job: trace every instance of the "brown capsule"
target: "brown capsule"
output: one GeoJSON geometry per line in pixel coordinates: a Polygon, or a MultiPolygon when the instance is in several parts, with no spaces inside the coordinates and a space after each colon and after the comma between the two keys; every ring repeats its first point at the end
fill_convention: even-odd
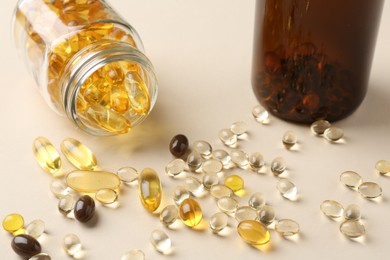
{"type": "Polygon", "coordinates": [[[15,236],[12,240],[12,241],[11,245],[16,254],[17,254],[26,259],[28,259],[37,254],[41,253],[41,246],[39,242],[34,238],[31,236],[23,234],[15,236]]]}
{"type": "Polygon", "coordinates": [[[93,216],[95,212],[95,203],[93,199],[89,196],[85,195],[80,197],[77,201],[75,205],[74,212],[75,218],[79,221],[84,223],[89,221],[93,216]]]}
{"type": "Polygon", "coordinates": [[[187,137],[184,135],[180,134],[173,137],[169,145],[169,149],[172,155],[176,157],[182,157],[187,151],[189,144],[187,137]]]}

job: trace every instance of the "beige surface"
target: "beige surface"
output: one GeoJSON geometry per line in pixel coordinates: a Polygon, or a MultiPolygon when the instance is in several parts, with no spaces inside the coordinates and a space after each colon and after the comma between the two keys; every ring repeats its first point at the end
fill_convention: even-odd
{"type": "MultiPolygon", "coordinates": [[[[252,93],[249,76],[250,72],[254,7],[254,1],[213,0],[187,1],[182,0],[146,1],[117,0],[112,3],[138,31],[143,39],[148,56],[154,62],[160,83],[160,92],[156,107],[148,120],[129,135],[107,138],[89,136],[75,129],[65,118],[61,118],[51,111],[40,96],[33,81],[18,58],[9,36],[10,19],[15,1],[4,1],[0,10],[0,72],[2,95],[0,106],[0,161],[2,178],[0,182],[0,218],[11,212],[20,212],[28,222],[38,218],[46,221],[47,233],[41,241],[44,251],[49,253],[53,259],[68,259],[60,247],[63,234],[73,232],[79,235],[85,249],[85,259],[118,259],[129,249],[143,249],[148,259],[253,259],[265,257],[269,259],[389,259],[390,178],[377,175],[373,168],[378,159],[390,159],[390,49],[390,2],[386,1],[368,94],[360,109],[348,119],[335,123],[346,131],[345,144],[332,145],[320,138],[313,137],[307,127],[292,125],[273,118],[268,126],[257,124],[249,114],[256,101],[252,93]],[[170,138],[176,133],[185,133],[191,141],[202,139],[209,140],[214,147],[223,147],[216,137],[219,129],[227,127],[236,120],[246,120],[250,131],[248,141],[240,141],[240,148],[248,152],[261,151],[268,163],[278,155],[284,156],[288,164],[290,177],[299,189],[300,200],[294,203],[281,198],[275,189],[275,178],[270,175],[259,175],[237,170],[245,179],[248,194],[238,200],[244,205],[250,194],[259,191],[264,193],[268,202],[275,207],[277,218],[292,218],[300,223],[302,232],[297,241],[285,240],[272,230],[272,245],[260,251],[245,244],[236,233],[233,218],[231,232],[225,237],[214,235],[208,229],[197,231],[182,227],[172,231],[162,227],[157,217],[146,212],[141,206],[135,187],[124,187],[119,208],[113,209],[97,205],[98,221],[93,228],[65,218],[57,210],[57,201],[49,191],[50,176],[42,171],[35,162],[31,150],[32,139],[41,135],[48,137],[58,148],[62,138],[69,137],[80,139],[96,153],[101,168],[114,171],[120,167],[130,165],[140,169],[153,166],[161,175],[166,205],[170,201],[172,189],[182,181],[171,179],[164,174],[164,166],[171,158],[167,148],[170,138]],[[325,218],[319,210],[319,204],[326,199],[336,199],[345,205],[352,203],[360,204],[367,235],[364,242],[351,242],[338,232],[338,223],[325,218]],[[383,199],[379,202],[368,201],[342,186],[338,179],[340,173],[348,169],[357,170],[365,180],[378,182],[383,188],[383,199]],[[154,250],[149,241],[150,232],[157,228],[163,229],[172,238],[174,249],[170,256],[163,256],[154,250]],[[280,142],[282,134],[289,129],[295,131],[299,138],[300,148],[298,152],[285,151],[280,142]]],[[[0,232],[0,259],[20,259],[11,251],[9,234],[0,232]]],[[[200,199],[206,221],[217,209],[214,201],[208,197],[200,199]]]]}

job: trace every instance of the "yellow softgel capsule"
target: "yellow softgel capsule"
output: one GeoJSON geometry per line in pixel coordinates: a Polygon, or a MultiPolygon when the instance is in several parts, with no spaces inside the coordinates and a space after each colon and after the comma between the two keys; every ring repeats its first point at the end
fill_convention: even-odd
{"type": "Polygon", "coordinates": [[[71,138],[67,138],[62,141],[61,146],[61,150],[62,152],[71,164],[72,164],[77,168],[81,170],[94,170],[97,164],[97,161],[95,156],[90,149],[83,144],[79,141],[75,139],[71,138]]]}
{"type": "Polygon", "coordinates": [[[142,204],[147,211],[154,212],[158,208],[161,202],[162,196],[162,190],[160,180],[158,175],[153,169],[149,168],[145,168],[139,176],[138,181],[138,190],[140,199],[142,204]]]}
{"type": "Polygon", "coordinates": [[[120,178],[115,174],[110,172],[102,171],[89,171],[77,170],[69,173],[66,177],[66,181],[68,186],[74,190],[80,192],[91,193],[95,193],[102,189],[112,189],[114,190],[119,188],[120,184],[120,178]]]}
{"type": "Polygon", "coordinates": [[[201,221],[203,216],[201,207],[200,206],[196,200],[189,198],[185,199],[179,206],[179,214],[184,224],[190,227],[194,227],[198,225],[201,221]]]}
{"type": "Polygon", "coordinates": [[[24,224],[24,220],[22,216],[19,214],[15,213],[7,215],[5,218],[4,218],[2,223],[3,229],[7,231],[8,232],[13,233],[23,228],[24,224]]]}
{"type": "Polygon", "coordinates": [[[37,137],[33,142],[33,152],[35,157],[37,161],[41,167],[43,169],[47,172],[53,174],[57,173],[60,170],[62,162],[59,154],[57,151],[48,139],[44,137],[37,137]]]}
{"type": "Polygon", "coordinates": [[[242,190],[244,187],[244,182],[242,178],[240,176],[236,175],[230,175],[225,178],[224,184],[228,187],[234,192],[236,192],[242,190]]]}
{"type": "Polygon", "coordinates": [[[241,222],[240,222],[237,228],[237,230],[242,239],[246,242],[252,245],[260,245],[268,243],[270,239],[270,233],[265,225],[264,225],[257,221],[253,220],[245,220],[241,222]]]}
{"type": "Polygon", "coordinates": [[[138,114],[144,115],[149,112],[150,108],[150,102],[149,93],[146,85],[143,79],[140,77],[138,73],[133,71],[129,71],[125,77],[125,86],[127,90],[131,108],[133,110],[138,114]]]}

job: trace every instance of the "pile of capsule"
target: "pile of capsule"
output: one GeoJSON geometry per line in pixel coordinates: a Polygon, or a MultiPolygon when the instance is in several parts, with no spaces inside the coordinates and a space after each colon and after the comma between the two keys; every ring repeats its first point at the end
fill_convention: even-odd
{"type": "Polygon", "coordinates": [[[382,194],[382,189],[380,185],[374,182],[363,182],[362,178],[357,172],[348,170],[350,171],[345,171],[340,174],[340,182],[346,186],[347,187],[353,190],[357,190],[362,197],[369,199],[374,199],[380,197],[382,194]]]}
{"type": "Polygon", "coordinates": [[[340,128],[332,126],[331,123],[326,120],[318,120],[312,123],[310,128],[313,134],[317,135],[318,136],[323,136],[324,138],[330,142],[336,142],[342,139],[344,135],[344,131],[340,128]]]}

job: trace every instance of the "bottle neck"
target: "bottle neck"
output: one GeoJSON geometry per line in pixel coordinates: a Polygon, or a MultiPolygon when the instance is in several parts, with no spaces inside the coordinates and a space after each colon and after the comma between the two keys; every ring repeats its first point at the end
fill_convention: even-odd
{"type": "MultiPolygon", "coordinates": [[[[81,88],[88,78],[97,70],[105,65],[117,62],[129,62],[136,63],[141,69],[145,78],[145,82],[149,93],[150,103],[150,112],[153,107],[157,96],[157,80],[154,71],[153,66],[147,57],[140,51],[128,43],[111,41],[101,41],[90,45],[72,58],[64,70],[65,71],[60,81],[60,88],[63,107],[66,115],[78,128],[90,134],[97,135],[113,135],[113,133],[108,132],[103,129],[92,127],[86,124],[80,119],[80,115],[77,109],[77,99],[81,88]]],[[[138,116],[135,120],[131,122],[133,127],[141,122],[147,117],[148,113],[138,116]]]]}

